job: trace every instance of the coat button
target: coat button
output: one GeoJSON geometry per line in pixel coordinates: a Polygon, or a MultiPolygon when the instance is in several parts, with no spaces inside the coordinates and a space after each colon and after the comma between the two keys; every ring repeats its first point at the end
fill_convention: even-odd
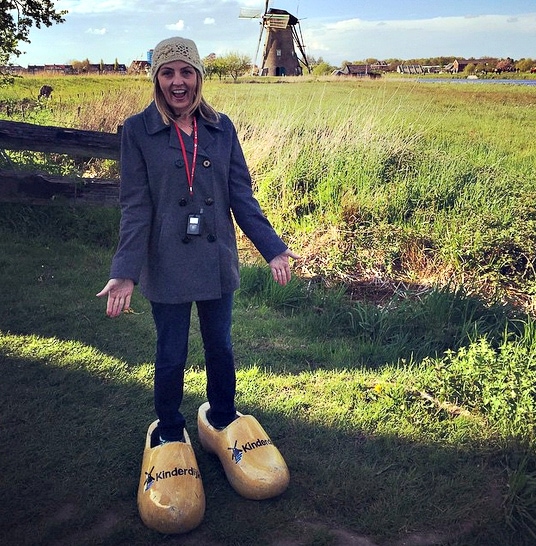
{"type": "Polygon", "coordinates": [[[187,205],[187,200],[185,198],[181,198],[179,201],[179,206],[183,207],[187,205]]]}
{"type": "Polygon", "coordinates": [[[184,166],[184,161],[182,159],[178,159],[175,161],[175,165],[179,168],[183,168],[184,166]]]}
{"type": "Polygon", "coordinates": [[[211,243],[215,242],[216,240],[216,236],[213,234],[209,234],[207,237],[207,241],[211,243]]]}
{"type": "Polygon", "coordinates": [[[205,200],[205,204],[208,206],[212,206],[214,202],[215,201],[211,198],[206,198],[205,200]]]}
{"type": "Polygon", "coordinates": [[[182,240],[183,243],[186,244],[190,243],[191,242],[191,238],[189,236],[185,236],[182,240]]]}
{"type": "Polygon", "coordinates": [[[209,160],[204,160],[203,162],[203,166],[206,168],[210,167],[211,165],[211,161],[209,160]]]}

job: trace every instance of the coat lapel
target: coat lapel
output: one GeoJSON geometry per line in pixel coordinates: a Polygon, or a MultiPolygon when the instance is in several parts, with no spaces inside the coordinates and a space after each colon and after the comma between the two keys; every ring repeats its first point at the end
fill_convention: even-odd
{"type": "MultiPolygon", "coordinates": [[[[154,135],[159,132],[169,130],[169,147],[180,149],[180,143],[175,128],[164,123],[153,101],[144,111],[145,126],[149,136],[154,135]]],[[[216,123],[212,123],[200,117],[197,118],[198,128],[198,154],[207,156],[214,140],[213,131],[222,131],[223,129],[220,122],[216,123]]],[[[187,152],[193,153],[193,138],[185,138],[184,141],[187,152]]]]}
{"type": "Polygon", "coordinates": [[[221,130],[220,124],[214,124],[210,123],[202,118],[198,118],[198,153],[201,155],[207,156],[214,140],[213,131],[216,130],[221,130]]]}

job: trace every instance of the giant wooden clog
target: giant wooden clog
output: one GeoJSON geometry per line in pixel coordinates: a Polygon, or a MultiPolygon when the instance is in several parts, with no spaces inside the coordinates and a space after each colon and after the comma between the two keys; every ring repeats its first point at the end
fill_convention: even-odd
{"type": "Polygon", "coordinates": [[[205,508],[205,497],[202,482],[195,455],[186,431],[184,433],[186,442],[171,442],[151,448],[151,438],[156,432],[158,421],[154,421],[149,427],[147,433],[137,497],[139,513],[144,524],[148,527],[165,534],[174,534],[185,533],[197,527],[203,519],[205,508]]]}
{"type": "Polygon", "coordinates": [[[222,430],[215,429],[207,419],[207,411],[210,407],[208,401],[198,409],[198,431],[200,441],[204,449],[217,455],[221,462],[228,480],[233,488],[241,495],[246,498],[256,500],[268,499],[279,495],[285,491],[289,483],[290,478],[288,468],[282,456],[260,424],[253,416],[236,413],[239,417],[222,430]]]}

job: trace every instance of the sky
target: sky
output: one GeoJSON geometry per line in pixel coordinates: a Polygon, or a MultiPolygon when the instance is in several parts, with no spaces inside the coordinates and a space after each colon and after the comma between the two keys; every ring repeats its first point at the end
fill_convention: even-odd
{"type": "MultiPolygon", "coordinates": [[[[345,61],[359,61],[371,58],[382,60],[394,58],[406,60],[441,56],[461,58],[536,58],[536,0],[272,0],[268,7],[286,10],[299,19],[307,55],[338,67],[345,61]]],[[[201,55],[237,53],[254,58],[260,31],[260,19],[239,19],[240,9],[246,7],[264,10],[265,0],[56,0],[56,10],[68,10],[64,23],[39,29],[33,28],[30,33],[31,44],[21,43],[21,50],[26,52],[12,62],[25,66],[32,64],[64,64],[88,58],[92,63],[113,63],[116,59],[127,66],[134,60],[147,60],[147,51],[164,38],[179,36],[194,39],[201,55]]]]}

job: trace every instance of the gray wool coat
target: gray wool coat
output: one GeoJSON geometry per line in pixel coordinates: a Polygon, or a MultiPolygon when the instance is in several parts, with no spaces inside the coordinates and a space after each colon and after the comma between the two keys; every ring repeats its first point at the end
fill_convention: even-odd
{"type": "MultiPolygon", "coordinates": [[[[239,262],[233,218],[267,262],[288,249],[264,215],[252,192],[251,179],[234,125],[223,113],[219,122],[214,124],[198,117],[198,148],[192,197],[189,191],[182,151],[175,127],[164,124],[153,102],[143,111],[126,120],[122,132],[120,201],[122,210],[119,243],[112,261],[110,278],[131,278],[148,300],[161,303],[179,303],[220,298],[222,294],[231,292],[239,288],[239,262]],[[193,214],[201,215],[201,234],[186,235],[188,217],[193,214]]],[[[193,138],[183,135],[189,166],[193,157],[193,138]]]]}

